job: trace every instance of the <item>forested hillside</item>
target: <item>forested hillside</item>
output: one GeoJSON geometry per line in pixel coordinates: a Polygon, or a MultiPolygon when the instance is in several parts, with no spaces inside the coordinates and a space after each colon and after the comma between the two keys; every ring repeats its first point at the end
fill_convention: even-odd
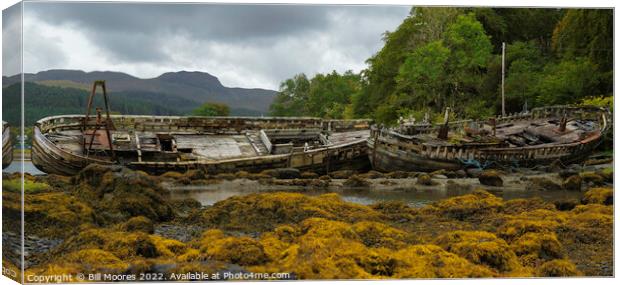
{"type": "MultiPolygon", "coordinates": [[[[74,114],[84,114],[86,109],[89,92],[79,89],[54,87],[35,84],[36,83],[26,82],[24,101],[25,107],[24,117],[26,126],[31,126],[38,120],[44,117],[53,115],[74,114]]],[[[130,93],[117,92],[109,94],[111,111],[115,113],[126,114],[161,115],[178,115],[182,113],[172,107],[185,104],[183,102],[176,102],[177,98],[167,98],[165,95],[158,98],[149,98],[152,94],[146,95],[138,93],[130,93]]],[[[2,119],[14,126],[20,126],[20,84],[14,84],[3,89],[2,119]]],[[[103,107],[103,103],[102,96],[97,95],[93,106],[98,106],[103,107]]],[[[185,102],[188,106],[192,106],[191,102],[185,102]]]]}
{"type": "Polygon", "coordinates": [[[436,8],[416,7],[396,30],[385,34],[383,48],[367,60],[368,67],[359,74],[347,73],[316,74],[312,79],[302,73],[282,82],[279,93],[270,109],[272,115],[304,115],[334,118],[372,118],[384,123],[394,123],[399,116],[422,118],[426,112],[437,118],[449,106],[457,117],[480,118],[501,114],[501,43],[506,42],[506,67],[505,88],[507,112],[521,112],[526,104],[530,108],[543,105],[594,102],[609,104],[613,85],[613,10],[464,8],[436,8]]]}
{"type": "MultiPolygon", "coordinates": [[[[276,91],[257,88],[247,88],[227,87],[222,84],[217,77],[205,72],[190,72],[186,71],[168,72],[154,78],[142,79],[122,72],[102,71],[85,72],[80,70],[69,70],[56,69],[24,74],[24,80],[41,85],[89,90],[95,80],[105,80],[108,92],[119,95],[124,94],[128,97],[114,96],[118,99],[130,98],[142,100],[146,100],[147,104],[157,104],[168,107],[178,113],[187,114],[199,106],[207,102],[215,102],[225,104],[231,107],[231,115],[240,116],[256,116],[265,115],[275,96],[276,91]]],[[[3,88],[19,82],[22,78],[18,75],[7,77],[3,76],[3,88]]],[[[37,108],[45,108],[46,106],[33,105],[37,108]]]]}

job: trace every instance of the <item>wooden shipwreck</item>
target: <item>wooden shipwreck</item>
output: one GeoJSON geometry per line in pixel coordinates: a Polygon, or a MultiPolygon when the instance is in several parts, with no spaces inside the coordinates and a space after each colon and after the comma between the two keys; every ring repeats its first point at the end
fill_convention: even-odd
{"type": "Polygon", "coordinates": [[[2,135],[2,167],[3,169],[9,166],[11,163],[13,159],[13,151],[11,137],[10,129],[8,123],[3,121],[2,124],[2,130],[3,128],[2,135]]]}
{"type": "Polygon", "coordinates": [[[94,84],[85,115],[66,115],[43,118],[36,123],[33,136],[32,163],[43,172],[65,175],[74,175],[89,164],[120,165],[154,174],[170,171],[185,171],[191,169],[203,169],[211,173],[243,171],[256,172],[267,169],[292,167],[297,169],[324,172],[340,169],[369,168],[366,141],[370,133],[370,120],[327,120],[305,117],[205,117],[110,115],[104,82],[99,81],[94,84]],[[102,87],[106,113],[98,108],[95,116],[89,116],[97,85],[102,87]]]}
{"type": "Polygon", "coordinates": [[[513,114],[509,116],[493,118],[483,121],[475,121],[471,120],[448,122],[448,115],[443,124],[418,123],[401,121],[397,128],[383,128],[373,127],[368,142],[369,157],[374,169],[381,171],[433,171],[442,169],[455,170],[470,167],[486,168],[511,166],[516,167],[531,167],[537,165],[547,165],[552,162],[573,163],[584,159],[599,145],[610,125],[610,112],[605,108],[586,106],[577,107],[567,106],[553,106],[549,107],[536,108],[526,113],[513,114]]]}

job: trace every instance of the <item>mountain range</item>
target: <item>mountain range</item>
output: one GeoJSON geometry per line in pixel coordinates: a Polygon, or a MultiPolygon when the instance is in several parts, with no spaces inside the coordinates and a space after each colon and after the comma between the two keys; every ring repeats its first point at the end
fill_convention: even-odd
{"type": "MultiPolygon", "coordinates": [[[[237,88],[224,86],[217,77],[205,72],[198,72],[182,71],[165,73],[155,78],[143,79],[121,72],[103,71],[86,72],[79,70],[63,70],[57,69],[32,73],[24,73],[25,82],[31,82],[41,85],[89,90],[95,80],[105,80],[108,93],[122,94],[133,99],[152,101],[148,103],[166,102],[167,107],[176,110],[181,114],[189,113],[203,103],[210,102],[224,103],[230,107],[231,115],[244,115],[255,116],[266,115],[272,102],[276,95],[277,91],[257,88],[237,88]]],[[[2,81],[3,88],[7,87],[20,81],[19,74],[9,77],[3,76],[2,81]]],[[[124,96],[114,96],[117,101],[124,96]]]]}

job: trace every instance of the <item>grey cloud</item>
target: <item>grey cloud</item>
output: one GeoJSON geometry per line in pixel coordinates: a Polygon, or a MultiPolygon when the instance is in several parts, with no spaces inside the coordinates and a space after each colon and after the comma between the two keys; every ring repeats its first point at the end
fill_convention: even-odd
{"type": "Polygon", "coordinates": [[[106,3],[28,3],[26,11],[36,13],[38,17],[50,23],[63,24],[74,24],[96,31],[106,30],[149,33],[150,32],[182,32],[207,39],[211,38],[226,40],[245,40],[255,38],[276,37],[309,30],[326,28],[326,6],[260,5],[185,4],[158,4],[106,3]]]}
{"type": "Polygon", "coordinates": [[[3,49],[2,56],[2,60],[3,64],[2,69],[3,70],[2,75],[6,76],[10,76],[21,72],[21,31],[22,27],[21,20],[21,5],[14,5],[2,11],[2,23],[3,27],[2,34],[3,49]]]}
{"type": "Polygon", "coordinates": [[[410,7],[398,6],[295,5],[176,4],[116,3],[53,3],[27,2],[25,8],[25,13],[38,21],[54,26],[78,31],[88,39],[111,65],[135,64],[156,66],[158,70],[164,67],[174,69],[195,69],[212,73],[233,84],[242,84],[249,81],[267,81],[262,87],[276,88],[280,81],[297,73],[304,72],[309,74],[359,68],[365,60],[380,48],[382,33],[395,28],[408,14],[410,7]]]}

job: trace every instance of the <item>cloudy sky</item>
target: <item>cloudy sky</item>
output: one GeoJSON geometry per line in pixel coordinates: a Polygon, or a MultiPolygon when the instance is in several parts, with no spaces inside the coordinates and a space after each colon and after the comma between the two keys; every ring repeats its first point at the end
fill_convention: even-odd
{"type": "Polygon", "coordinates": [[[24,72],[35,72],[56,68],[69,69],[122,71],[141,78],[152,78],[169,71],[187,70],[208,72],[218,77],[225,86],[277,88],[282,80],[302,72],[311,75],[318,72],[360,70],[366,67],[365,60],[381,48],[383,32],[394,30],[409,13],[410,6],[324,6],[272,5],[143,4],[99,3],[30,3],[24,6],[24,72]]]}

